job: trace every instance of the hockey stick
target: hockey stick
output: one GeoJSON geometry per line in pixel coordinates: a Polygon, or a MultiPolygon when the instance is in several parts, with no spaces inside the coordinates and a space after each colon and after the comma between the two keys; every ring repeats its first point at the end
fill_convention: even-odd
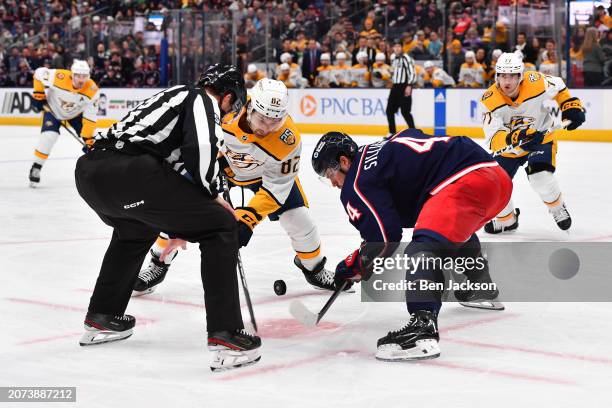
{"type": "MultiPolygon", "coordinates": [[[[525,141],[521,141],[520,143],[507,146],[492,153],[493,157],[496,157],[504,153],[506,153],[514,149],[530,142],[530,140],[525,141]]],[[[566,119],[556,125],[552,126],[546,130],[545,135],[546,135],[552,132],[560,129],[565,128],[571,124],[571,121],[566,119]]]]}
{"type": "MultiPolygon", "coordinates": [[[[83,141],[81,137],[76,134],[73,130],[66,125],[65,121],[61,120],[63,121],[60,121],[60,125],[78,142],[84,147],[86,147],[86,143],[83,141]]],[[[50,108],[49,105],[45,104],[43,106],[43,110],[46,112],[53,114],[53,113],[50,108]]]]}
{"type": "Polygon", "coordinates": [[[308,327],[315,327],[320,321],[334,302],[341,292],[345,289],[349,282],[345,280],[333,293],[320,311],[320,312],[316,314],[307,309],[298,299],[291,302],[289,310],[292,316],[302,324],[308,327]]]}
{"type": "MultiPolygon", "coordinates": [[[[241,260],[240,251],[238,251],[237,264],[238,270],[240,277],[243,291],[249,312],[251,322],[256,333],[257,333],[258,329],[255,317],[252,303],[244,271],[243,265],[241,260]]],[[[233,207],[229,191],[229,187],[227,179],[224,175],[219,175],[222,184],[223,190],[223,195],[225,200],[233,207]]]]}

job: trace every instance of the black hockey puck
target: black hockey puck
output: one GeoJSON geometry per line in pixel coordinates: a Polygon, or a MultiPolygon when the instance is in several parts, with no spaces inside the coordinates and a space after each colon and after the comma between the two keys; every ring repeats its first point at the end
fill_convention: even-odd
{"type": "Polygon", "coordinates": [[[287,289],[286,283],[282,280],[276,280],[273,287],[276,295],[281,296],[285,294],[287,289]]]}

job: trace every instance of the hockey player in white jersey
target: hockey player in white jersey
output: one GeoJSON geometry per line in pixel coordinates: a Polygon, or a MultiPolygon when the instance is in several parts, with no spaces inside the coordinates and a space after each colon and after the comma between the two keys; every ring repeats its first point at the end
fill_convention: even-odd
{"type": "MultiPolygon", "coordinates": [[[[572,121],[566,128],[571,131],[579,127],[585,120],[585,114],[580,99],[571,96],[562,79],[533,71],[524,71],[524,65],[520,56],[514,53],[504,53],[499,58],[495,67],[495,83],[482,95],[481,102],[484,108],[483,126],[487,144],[492,151],[497,151],[509,145],[522,145],[495,158],[512,178],[521,166],[527,164],[526,171],[529,182],[545,204],[560,229],[567,230],[571,227],[571,218],[554,174],[556,166],[557,137],[555,132],[545,133],[553,125],[553,119],[550,113],[544,106],[544,100],[554,99],[559,105],[562,115],[562,120],[572,121]]],[[[511,200],[496,218],[485,225],[485,232],[494,234],[517,229],[520,211],[511,200]]]]}
{"type": "MultiPolygon", "coordinates": [[[[223,118],[224,144],[221,149],[223,156],[220,161],[231,187],[238,186],[256,193],[246,204],[235,208],[238,217],[240,247],[247,245],[256,226],[266,217],[274,221],[278,220],[290,239],[295,254],[294,263],[303,273],[308,283],[319,289],[334,290],[334,273],[325,268],[326,258],[321,253],[318,229],[308,211],[308,202],[298,177],[301,149],[301,137],[292,119],[288,114],[288,94],[286,86],[280,81],[262,78],[251,90],[249,102],[239,112],[229,113],[223,118]]],[[[133,296],[149,293],[163,280],[176,251],[171,247],[174,243],[162,234],[151,250],[150,264],[142,270],[135,284],[133,296]],[[163,262],[159,257],[165,248],[169,254],[163,262]]]]}
{"type": "Polygon", "coordinates": [[[96,125],[99,94],[98,86],[90,77],[90,69],[86,61],[80,60],[75,60],[70,70],[60,69],[50,69],[43,67],[37,69],[34,74],[33,87],[33,104],[35,108],[43,111],[41,134],[34,152],[34,161],[29,174],[30,185],[34,187],[39,184],[41,170],[59,136],[59,129],[62,121],[67,121],[89,147],[93,142],[93,135],[96,125]]]}

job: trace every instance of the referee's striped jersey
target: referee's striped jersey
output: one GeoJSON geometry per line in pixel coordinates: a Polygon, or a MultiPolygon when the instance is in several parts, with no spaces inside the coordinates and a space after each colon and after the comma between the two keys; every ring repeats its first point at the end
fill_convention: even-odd
{"type": "Polygon", "coordinates": [[[393,84],[404,84],[413,85],[417,81],[416,71],[415,67],[414,62],[410,56],[404,53],[403,52],[400,56],[396,56],[393,61],[392,65],[393,73],[392,80],[393,84]]]}
{"type": "Polygon", "coordinates": [[[217,196],[216,187],[216,179],[219,169],[219,165],[216,159],[223,139],[222,129],[220,125],[220,111],[217,101],[200,88],[179,85],[160,92],[142,102],[119,122],[115,124],[105,133],[97,134],[94,149],[111,148],[119,151],[123,150],[129,154],[148,153],[158,157],[169,163],[175,171],[202,187],[213,196],[217,196]]]}

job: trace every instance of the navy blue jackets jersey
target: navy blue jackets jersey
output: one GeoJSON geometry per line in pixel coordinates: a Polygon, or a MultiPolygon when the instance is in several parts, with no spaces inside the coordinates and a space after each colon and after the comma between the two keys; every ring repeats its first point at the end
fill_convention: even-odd
{"type": "Polygon", "coordinates": [[[384,140],[360,147],[346,176],[341,193],[341,201],[352,223],[360,232],[362,239],[368,242],[397,242],[401,240],[403,228],[413,228],[426,200],[457,179],[475,169],[497,165],[492,156],[468,137],[435,137],[428,135],[417,129],[407,129],[388,140],[384,140]]]}

